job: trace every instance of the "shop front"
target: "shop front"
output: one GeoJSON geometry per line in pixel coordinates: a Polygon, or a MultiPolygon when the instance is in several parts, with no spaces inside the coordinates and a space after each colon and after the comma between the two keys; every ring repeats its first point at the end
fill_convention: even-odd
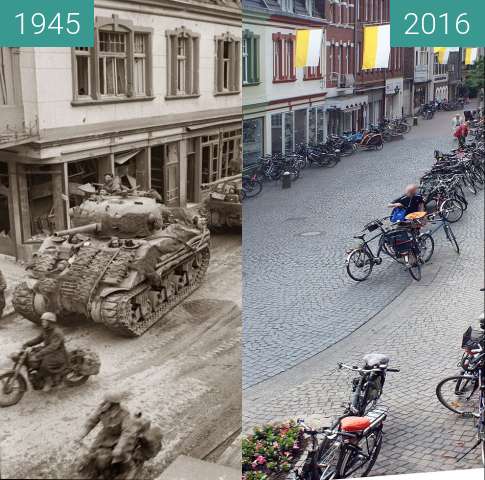
{"type": "Polygon", "coordinates": [[[256,163],[264,154],[264,133],[265,121],[264,117],[257,117],[259,118],[246,119],[243,123],[243,162],[244,166],[256,163]]]}
{"type": "Polygon", "coordinates": [[[389,79],[386,79],[385,94],[386,94],[385,101],[386,99],[385,116],[388,119],[392,119],[401,118],[403,115],[403,95],[404,87],[403,78],[393,78],[389,79]]]}
{"type": "Polygon", "coordinates": [[[58,230],[70,227],[69,209],[84,202],[85,194],[79,187],[87,183],[101,185],[106,173],[112,173],[119,177],[124,187],[137,190],[155,190],[159,195],[162,203],[168,206],[189,206],[202,202],[206,193],[214,184],[241,173],[242,141],[241,122],[235,122],[222,126],[204,126],[165,136],[146,135],[147,139],[134,141],[128,134],[121,145],[114,145],[120,137],[112,138],[109,147],[103,146],[100,140],[96,146],[87,139],[64,145],[66,153],[52,157],[47,156],[59,147],[49,145],[44,149],[27,146],[30,155],[0,151],[0,253],[14,256],[21,259],[28,259],[47,236],[58,230]]]}
{"type": "Polygon", "coordinates": [[[382,120],[384,115],[384,108],[385,88],[379,88],[368,92],[368,110],[366,122],[364,128],[367,128],[371,125],[375,125],[379,124],[382,120]]]}
{"type": "Polygon", "coordinates": [[[327,99],[326,105],[327,125],[327,131],[328,135],[341,135],[345,132],[355,131],[364,128],[365,120],[367,116],[367,112],[368,96],[363,95],[340,98],[336,97],[327,99]]]}
{"type": "Polygon", "coordinates": [[[270,137],[271,154],[284,153],[292,153],[300,145],[305,145],[325,142],[325,118],[323,105],[317,105],[303,108],[299,107],[289,111],[269,114],[271,125],[270,137]]]}

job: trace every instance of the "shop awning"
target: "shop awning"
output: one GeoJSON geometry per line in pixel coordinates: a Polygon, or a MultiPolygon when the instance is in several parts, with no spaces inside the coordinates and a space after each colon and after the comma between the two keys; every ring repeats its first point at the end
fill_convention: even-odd
{"type": "Polygon", "coordinates": [[[359,110],[363,106],[368,103],[368,96],[363,95],[346,98],[328,98],[325,102],[325,107],[326,111],[337,110],[350,112],[354,110],[359,110]]]}
{"type": "Polygon", "coordinates": [[[114,157],[115,164],[119,165],[123,165],[124,164],[132,158],[139,154],[141,151],[141,149],[136,149],[138,150],[133,150],[128,152],[124,152],[119,154],[115,154],[115,159],[114,157]]]}

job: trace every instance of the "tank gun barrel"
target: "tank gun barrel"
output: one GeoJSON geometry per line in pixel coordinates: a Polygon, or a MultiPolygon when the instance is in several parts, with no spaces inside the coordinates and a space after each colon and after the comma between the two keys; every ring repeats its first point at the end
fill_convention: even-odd
{"type": "Polygon", "coordinates": [[[96,233],[100,231],[101,231],[101,224],[99,223],[94,223],[86,225],[72,228],[56,232],[55,231],[55,236],[62,236],[80,233],[96,233]]]}

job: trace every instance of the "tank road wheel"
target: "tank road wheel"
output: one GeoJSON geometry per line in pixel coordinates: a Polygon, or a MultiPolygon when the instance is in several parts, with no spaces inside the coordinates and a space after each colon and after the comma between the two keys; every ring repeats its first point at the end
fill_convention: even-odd
{"type": "Polygon", "coordinates": [[[29,288],[26,282],[21,282],[15,289],[13,293],[12,304],[15,311],[29,320],[37,324],[41,323],[40,322],[40,316],[35,310],[34,304],[35,294],[33,290],[29,288]]]}
{"type": "Polygon", "coordinates": [[[103,302],[101,308],[102,322],[109,328],[124,336],[129,336],[133,337],[141,335],[142,331],[138,332],[137,325],[143,317],[141,311],[141,306],[136,303],[136,295],[132,295],[132,291],[110,295],[103,302]]]}
{"type": "Polygon", "coordinates": [[[161,319],[172,309],[180,303],[199,287],[208,268],[210,259],[210,252],[208,247],[191,258],[185,266],[185,271],[181,276],[172,271],[166,273],[162,278],[162,289],[158,298],[158,304],[154,303],[152,299],[155,291],[146,283],[140,284],[131,291],[114,293],[106,297],[101,303],[101,322],[120,335],[131,337],[136,337],[141,335],[161,319]],[[184,284],[178,283],[181,278],[185,280],[184,284]]]}

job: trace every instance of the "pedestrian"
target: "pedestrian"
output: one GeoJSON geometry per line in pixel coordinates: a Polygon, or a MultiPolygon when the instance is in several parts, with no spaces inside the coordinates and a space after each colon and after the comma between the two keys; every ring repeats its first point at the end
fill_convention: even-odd
{"type": "Polygon", "coordinates": [[[406,216],[412,213],[425,211],[425,205],[423,196],[418,193],[418,186],[414,184],[406,186],[404,195],[396,199],[387,206],[393,209],[391,220],[393,223],[404,220],[406,216]]]}
{"type": "Polygon", "coordinates": [[[464,122],[461,126],[461,135],[459,140],[460,146],[461,147],[463,148],[466,144],[466,140],[468,136],[469,132],[469,126],[468,128],[469,122],[464,122]]]}
{"type": "Polygon", "coordinates": [[[460,114],[456,114],[453,118],[451,124],[452,122],[452,134],[454,134],[458,126],[461,125],[462,121],[460,114]]]}
{"type": "Polygon", "coordinates": [[[5,291],[7,287],[7,284],[4,276],[1,270],[0,271],[0,317],[1,317],[6,304],[5,295],[5,291]]]}

